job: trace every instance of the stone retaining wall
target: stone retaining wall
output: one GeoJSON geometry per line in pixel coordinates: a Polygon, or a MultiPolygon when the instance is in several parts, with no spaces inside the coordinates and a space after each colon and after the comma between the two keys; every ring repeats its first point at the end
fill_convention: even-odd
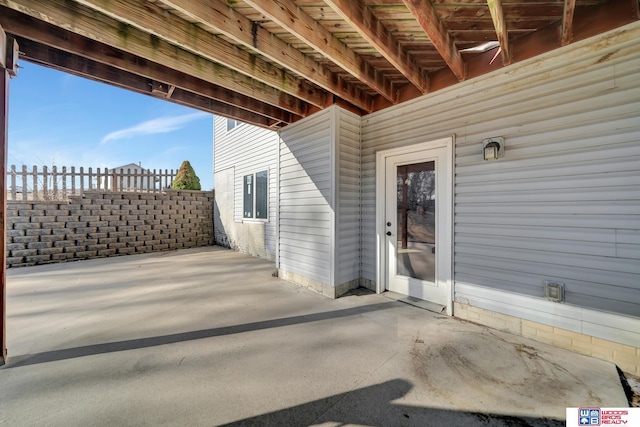
{"type": "Polygon", "coordinates": [[[7,263],[9,267],[33,265],[83,259],[207,246],[213,245],[213,192],[189,191],[168,191],[164,193],[120,193],[91,191],[80,197],[75,197],[67,202],[36,201],[7,203],[7,263]]]}

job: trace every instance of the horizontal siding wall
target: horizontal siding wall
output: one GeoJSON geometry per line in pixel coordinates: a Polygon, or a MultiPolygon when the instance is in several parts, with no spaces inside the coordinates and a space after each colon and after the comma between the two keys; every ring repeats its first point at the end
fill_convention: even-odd
{"type": "MultiPolygon", "coordinates": [[[[455,171],[454,268],[456,285],[480,287],[544,299],[544,280],[558,281],[566,284],[566,304],[640,317],[640,83],[638,75],[640,68],[640,26],[636,23],[593,40],[581,42],[511,67],[509,73],[496,72],[363,118],[363,226],[363,277],[375,280],[375,151],[418,143],[456,134],[455,171]],[[506,155],[496,162],[482,161],[481,140],[501,135],[506,141],[506,155]]],[[[554,304],[545,302],[545,310],[553,310],[554,304]]],[[[465,298],[458,291],[455,298],[465,298]]]]}
{"type": "MultiPolygon", "coordinates": [[[[233,189],[219,189],[233,192],[233,220],[235,224],[224,224],[226,233],[235,243],[236,248],[242,251],[257,255],[253,249],[249,251],[249,247],[264,246],[265,253],[275,257],[276,247],[277,183],[278,144],[279,140],[277,132],[246,124],[240,124],[230,131],[227,131],[227,118],[215,116],[214,121],[214,180],[216,173],[233,170],[233,189]],[[243,223],[243,176],[266,170],[269,172],[269,218],[267,222],[243,223]]],[[[225,206],[217,209],[230,209],[225,206]]],[[[216,179],[216,186],[220,183],[216,179]]]]}
{"type": "Polygon", "coordinates": [[[359,279],[361,275],[360,266],[360,117],[354,114],[341,109],[337,109],[338,118],[337,122],[338,130],[338,169],[337,173],[338,185],[338,211],[336,239],[338,257],[336,264],[338,270],[337,285],[359,279]]]}
{"type": "Polygon", "coordinates": [[[333,109],[328,109],[287,127],[280,131],[280,185],[278,218],[279,224],[279,268],[286,271],[326,284],[332,284],[332,242],[334,222],[332,184],[332,141],[331,124],[333,109]]]}

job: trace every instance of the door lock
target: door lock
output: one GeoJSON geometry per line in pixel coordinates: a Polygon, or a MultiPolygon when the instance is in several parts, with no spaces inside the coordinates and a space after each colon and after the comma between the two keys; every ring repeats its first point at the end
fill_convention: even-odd
{"type": "Polygon", "coordinates": [[[385,225],[390,226],[392,225],[391,222],[386,222],[388,223],[385,225]]]}
{"type": "Polygon", "coordinates": [[[392,235],[391,231],[387,231],[386,234],[387,236],[391,236],[392,235]]]}

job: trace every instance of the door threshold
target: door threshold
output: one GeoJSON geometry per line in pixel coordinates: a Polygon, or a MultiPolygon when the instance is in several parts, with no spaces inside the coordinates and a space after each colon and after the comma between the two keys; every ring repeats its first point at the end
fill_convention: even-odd
{"type": "Polygon", "coordinates": [[[410,305],[439,314],[443,314],[446,313],[446,306],[442,305],[436,303],[405,295],[390,291],[386,291],[380,295],[389,299],[404,303],[410,305]]]}

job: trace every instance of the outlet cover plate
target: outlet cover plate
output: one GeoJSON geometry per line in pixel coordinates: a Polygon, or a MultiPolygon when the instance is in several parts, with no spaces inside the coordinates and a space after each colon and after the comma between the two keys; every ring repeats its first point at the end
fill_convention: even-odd
{"type": "Polygon", "coordinates": [[[555,281],[544,280],[545,290],[545,298],[550,301],[559,303],[564,301],[564,283],[560,283],[555,281]]]}

